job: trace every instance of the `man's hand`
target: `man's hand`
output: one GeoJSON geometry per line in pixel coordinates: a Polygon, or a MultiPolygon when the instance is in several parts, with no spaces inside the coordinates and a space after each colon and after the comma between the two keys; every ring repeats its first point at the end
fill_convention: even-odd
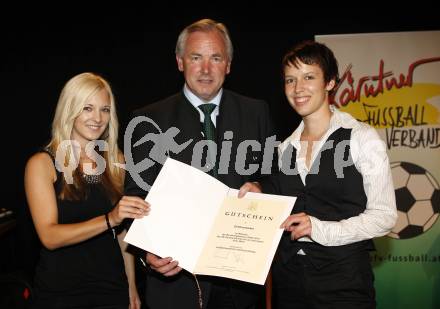
{"type": "Polygon", "coordinates": [[[178,267],[178,262],[173,260],[171,257],[161,258],[151,253],[147,253],[146,257],[146,261],[152,269],[158,272],[167,277],[175,275],[181,271],[183,269],[180,267],[178,267]]]}
{"type": "Polygon", "coordinates": [[[257,182],[246,182],[246,183],[242,185],[240,189],[238,194],[238,198],[241,198],[245,196],[247,192],[250,192],[261,193],[262,191],[261,185],[257,182]]]}
{"type": "Polygon", "coordinates": [[[291,232],[291,240],[295,240],[305,236],[311,237],[312,227],[310,217],[303,212],[301,213],[291,215],[282,223],[280,227],[285,229],[286,231],[291,232]]]}

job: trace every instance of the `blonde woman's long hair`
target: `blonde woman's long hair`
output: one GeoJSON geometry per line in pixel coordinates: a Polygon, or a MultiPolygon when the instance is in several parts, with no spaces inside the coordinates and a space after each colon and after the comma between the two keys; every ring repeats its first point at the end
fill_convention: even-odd
{"type": "MultiPolygon", "coordinates": [[[[52,154],[56,154],[58,148],[62,142],[70,140],[75,120],[81,113],[88,100],[103,89],[107,92],[110,99],[110,118],[108,126],[100,139],[105,141],[108,146],[108,150],[101,153],[106,162],[106,167],[101,182],[110,199],[114,202],[122,195],[124,171],[113,163],[122,163],[119,149],[117,144],[119,127],[114,96],[109,83],[102,77],[94,73],[87,72],[79,74],[70,79],[65,85],[62,90],[57,104],[54,118],[52,124],[52,134],[51,139],[46,147],[52,154]]],[[[62,199],[77,200],[85,198],[86,194],[85,184],[78,167],[73,174],[73,184],[66,183],[65,177],[62,177],[62,187],[59,197],[62,199]]],[[[63,162],[58,162],[58,164],[65,164],[74,156],[73,147],[69,146],[63,162]]]]}

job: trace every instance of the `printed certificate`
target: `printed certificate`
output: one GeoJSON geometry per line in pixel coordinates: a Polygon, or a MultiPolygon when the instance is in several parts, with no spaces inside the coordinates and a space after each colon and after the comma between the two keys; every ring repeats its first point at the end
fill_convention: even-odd
{"type": "Polygon", "coordinates": [[[125,238],[126,242],[162,257],[171,257],[179,262],[179,266],[194,274],[218,276],[264,285],[274,255],[283,231],[279,226],[290,214],[296,199],[292,197],[253,193],[248,193],[245,198],[237,198],[238,190],[232,189],[204,172],[168,157],[146,199],[151,205],[151,211],[148,216],[134,221],[125,238]]]}

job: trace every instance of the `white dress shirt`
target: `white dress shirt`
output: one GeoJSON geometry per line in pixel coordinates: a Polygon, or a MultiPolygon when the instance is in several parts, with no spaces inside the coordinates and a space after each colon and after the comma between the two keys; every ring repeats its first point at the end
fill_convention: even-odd
{"type": "MultiPolygon", "coordinates": [[[[362,176],[364,189],[367,199],[367,203],[365,211],[358,215],[338,222],[332,221],[322,221],[310,215],[312,227],[311,238],[303,237],[298,241],[314,241],[325,246],[335,246],[344,245],[386,235],[394,227],[397,217],[394,189],[390,167],[385,144],[381,139],[374,128],[353,118],[350,114],[331,108],[332,114],[328,131],[324,134],[320,141],[313,143],[310,166],[312,166],[320,150],[330,135],[340,128],[351,128],[350,153],[356,168],[362,176]]],[[[302,181],[305,185],[306,177],[309,172],[304,156],[300,156],[302,145],[300,139],[305,124],[301,122],[298,128],[278,148],[280,157],[290,142],[296,150],[296,165],[302,181]]]]}

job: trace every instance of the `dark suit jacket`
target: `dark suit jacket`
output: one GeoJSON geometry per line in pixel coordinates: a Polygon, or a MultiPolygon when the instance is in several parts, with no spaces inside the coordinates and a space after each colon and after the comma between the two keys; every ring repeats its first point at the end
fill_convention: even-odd
{"type": "MultiPolygon", "coordinates": [[[[235,165],[236,161],[237,148],[243,140],[255,140],[261,144],[261,149],[250,149],[246,152],[245,169],[251,164],[262,165],[264,147],[266,138],[274,135],[273,125],[269,115],[269,110],[266,102],[245,97],[224,89],[220,105],[219,115],[217,119],[216,128],[218,151],[219,158],[225,131],[233,131],[232,144],[229,167],[226,173],[219,173],[218,179],[230,187],[239,188],[244,182],[257,180],[260,174],[260,170],[250,175],[241,175],[237,173],[235,165]]],[[[180,129],[174,140],[180,145],[191,139],[193,140],[186,148],[178,153],[169,152],[170,157],[190,165],[193,155],[193,145],[203,139],[199,113],[184,96],[182,92],[172,96],[135,111],[134,116],[146,116],[153,120],[160,128],[164,132],[173,127],[180,129]]],[[[185,308],[197,308],[198,302],[197,286],[194,277],[185,270],[169,279],[153,271],[147,277],[146,302],[150,309],[185,308]]],[[[261,290],[260,286],[227,279],[204,276],[198,276],[202,289],[202,294],[205,306],[208,300],[210,287],[212,282],[230,287],[237,308],[245,308],[255,302],[261,290]]],[[[131,148],[134,165],[149,156],[153,143],[147,142],[131,148]]],[[[143,122],[136,126],[132,139],[132,144],[149,133],[158,133],[157,127],[147,122],[143,122]]],[[[126,194],[145,197],[147,192],[138,186],[129,173],[127,173],[125,187],[126,194]]],[[[157,163],[140,173],[141,178],[148,184],[152,185],[159,172],[162,165],[157,163]]],[[[185,241],[184,236],[185,222],[182,222],[182,241],[185,241]]],[[[268,152],[267,154],[273,164],[274,155],[268,152]]]]}

